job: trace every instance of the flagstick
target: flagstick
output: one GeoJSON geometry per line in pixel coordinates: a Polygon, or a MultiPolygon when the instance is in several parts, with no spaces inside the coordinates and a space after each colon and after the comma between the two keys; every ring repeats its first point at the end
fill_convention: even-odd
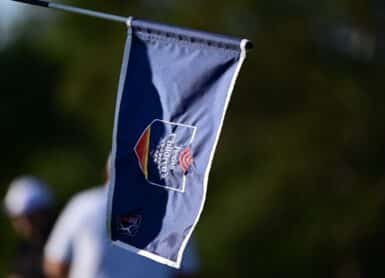
{"type": "MultiPolygon", "coordinates": [[[[117,22],[126,24],[130,28],[133,17],[125,17],[106,13],[75,7],[67,5],[60,4],[54,3],[44,0],[11,0],[13,1],[31,5],[54,9],[88,16],[117,22]]],[[[248,42],[244,48],[249,49],[253,48],[252,42],[248,42]]]]}
{"type": "Polygon", "coordinates": [[[73,13],[80,14],[107,20],[114,21],[122,23],[126,23],[128,22],[130,18],[128,17],[124,17],[95,11],[74,7],[50,2],[43,0],[11,0],[14,1],[32,5],[60,10],[73,13]]]}

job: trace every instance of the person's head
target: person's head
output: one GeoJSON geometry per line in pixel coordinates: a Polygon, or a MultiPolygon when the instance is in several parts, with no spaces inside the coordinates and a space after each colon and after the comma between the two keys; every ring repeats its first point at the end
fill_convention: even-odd
{"type": "Polygon", "coordinates": [[[20,177],[11,182],[7,193],[4,200],[4,205],[6,212],[10,219],[13,227],[19,235],[26,239],[38,238],[44,236],[43,233],[50,219],[50,211],[53,205],[53,197],[51,192],[45,183],[34,177],[24,176],[25,177],[20,177]]]}

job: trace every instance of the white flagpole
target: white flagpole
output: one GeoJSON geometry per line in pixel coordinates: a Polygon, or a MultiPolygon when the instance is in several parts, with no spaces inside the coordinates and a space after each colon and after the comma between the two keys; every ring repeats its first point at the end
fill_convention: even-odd
{"type": "Polygon", "coordinates": [[[12,0],[14,1],[32,5],[38,6],[60,10],[73,13],[85,15],[89,16],[117,22],[124,23],[126,24],[129,21],[130,17],[126,17],[105,13],[99,12],[81,8],[74,7],[66,5],[54,3],[43,0],[12,0]]]}

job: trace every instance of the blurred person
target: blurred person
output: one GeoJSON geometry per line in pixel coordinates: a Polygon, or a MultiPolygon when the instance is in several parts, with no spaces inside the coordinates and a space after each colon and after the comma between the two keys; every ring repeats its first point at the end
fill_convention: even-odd
{"type": "MultiPolygon", "coordinates": [[[[199,263],[193,246],[187,246],[181,272],[168,267],[131,252],[115,246],[111,243],[107,237],[106,225],[107,199],[107,190],[106,186],[100,186],[80,193],[71,199],[59,218],[49,239],[45,248],[45,252],[44,267],[46,275],[51,278],[71,277],[76,278],[117,278],[121,277],[128,278],[169,278],[196,277],[199,267],[199,263]]],[[[108,184],[110,159],[106,166],[106,184],[108,184]]]]}
{"type": "Polygon", "coordinates": [[[377,62],[384,63],[385,61],[385,1],[381,0],[369,0],[370,10],[370,17],[373,22],[373,31],[365,30],[364,28],[350,24],[329,24],[329,27],[322,24],[317,32],[317,41],[323,48],[332,50],[338,54],[345,56],[357,61],[368,63],[372,63],[377,62]]]}
{"type": "Polygon", "coordinates": [[[6,194],[4,201],[5,210],[11,222],[12,226],[16,233],[22,240],[17,247],[17,254],[12,260],[11,270],[7,277],[26,277],[30,278],[43,277],[43,271],[42,267],[44,246],[52,225],[53,215],[52,211],[53,203],[53,197],[51,192],[45,183],[34,177],[27,176],[23,176],[12,181],[6,194]]]}

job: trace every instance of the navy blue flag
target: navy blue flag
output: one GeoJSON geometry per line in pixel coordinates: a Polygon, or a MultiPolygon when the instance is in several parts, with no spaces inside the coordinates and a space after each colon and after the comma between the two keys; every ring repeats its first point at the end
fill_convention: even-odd
{"type": "Polygon", "coordinates": [[[108,227],[113,243],[156,261],[176,268],[180,267],[184,250],[203,210],[206,195],[209,173],[225,115],[235,83],[243,61],[246,57],[247,40],[242,40],[134,19],[130,22],[117,99],[112,154],[112,173],[109,195],[108,227]]]}

